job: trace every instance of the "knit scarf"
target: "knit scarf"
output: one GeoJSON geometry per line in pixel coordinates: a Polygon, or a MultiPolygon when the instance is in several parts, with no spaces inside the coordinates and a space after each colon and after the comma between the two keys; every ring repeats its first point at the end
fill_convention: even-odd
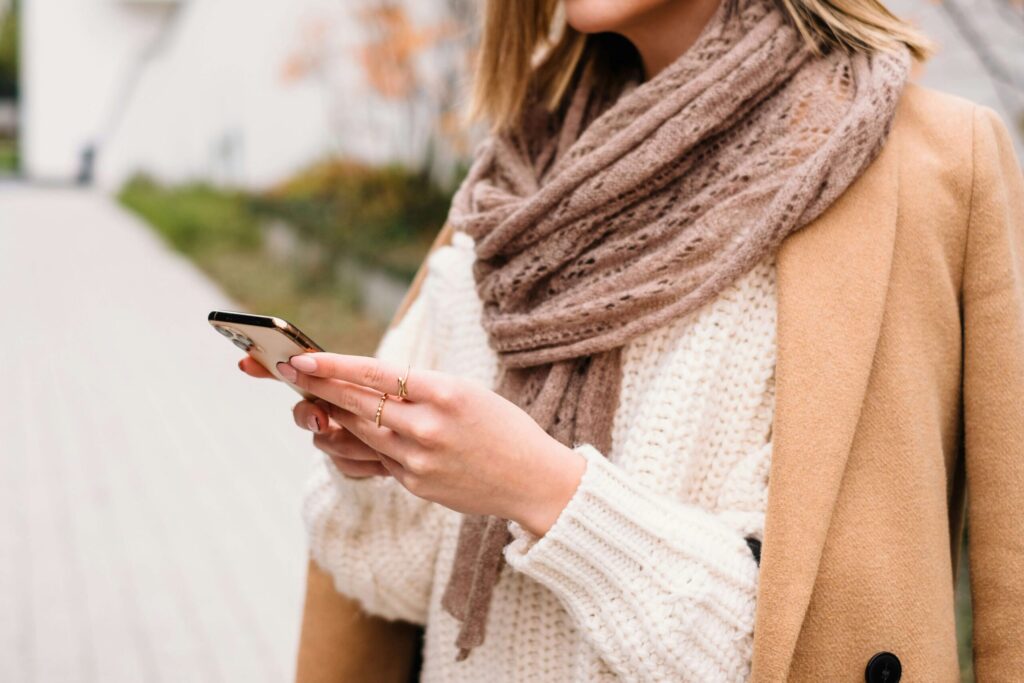
{"type": "MultiPolygon", "coordinates": [[[[562,107],[550,113],[534,98],[511,129],[493,134],[478,145],[472,166],[453,199],[448,221],[475,239],[474,279],[483,305],[482,323],[501,364],[496,391],[524,409],[552,436],[569,447],[588,442],[607,456],[620,384],[621,349],[628,341],[688,314],[708,302],[778,248],[783,239],[821,214],[869,166],[884,142],[910,66],[909,50],[852,54],[836,48],[817,56],[773,0],[724,0],[690,49],[649,80],[631,79],[610,92],[585,64],[577,70],[562,107]]],[[[442,599],[443,607],[462,623],[456,642],[459,660],[483,642],[492,592],[499,578],[510,536],[505,519],[467,515],[462,520],[453,569],[442,599]]]]}

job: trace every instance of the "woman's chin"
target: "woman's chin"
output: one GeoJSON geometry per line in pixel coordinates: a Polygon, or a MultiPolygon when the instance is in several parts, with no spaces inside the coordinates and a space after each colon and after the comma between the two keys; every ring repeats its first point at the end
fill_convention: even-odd
{"type": "Polygon", "coordinates": [[[669,0],[565,0],[566,21],[573,28],[583,33],[618,32],[635,21],[637,17],[668,1],[669,0]]]}

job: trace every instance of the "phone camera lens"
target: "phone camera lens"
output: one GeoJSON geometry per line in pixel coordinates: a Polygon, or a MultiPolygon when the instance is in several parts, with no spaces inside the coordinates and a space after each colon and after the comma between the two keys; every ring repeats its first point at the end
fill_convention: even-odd
{"type": "Polygon", "coordinates": [[[247,352],[255,346],[255,342],[242,332],[235,330],[233,340],[239,348],[241,348],[247,352]]]}
{"type": "Polygon", "coordinates": [[[218,332],[233,342],[236,346],[244,351],[248,352],[257,345],[248,336],[236,329],[226,326],[215,326],[218,332]]]}

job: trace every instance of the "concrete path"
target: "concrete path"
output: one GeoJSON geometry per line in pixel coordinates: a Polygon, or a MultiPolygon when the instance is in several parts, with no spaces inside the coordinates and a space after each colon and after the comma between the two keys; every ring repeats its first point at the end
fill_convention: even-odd
{"type": "Polygon", "coordinates": [[[229,300],[187,262],[169,251],[148,229],[100,194],[0,184],[0,556],[0,681],[21,683],[84,682],[251,682],[288,680],[292,674],[304,575],[304,541],[299,509],[302,484],[315,455],[306,437],[291,424],[289,408],[298,398],[281,385],[247,379],[234,366],[240,354],[206,325],[205,316],[211,308],[230,307],[229,300]]]}

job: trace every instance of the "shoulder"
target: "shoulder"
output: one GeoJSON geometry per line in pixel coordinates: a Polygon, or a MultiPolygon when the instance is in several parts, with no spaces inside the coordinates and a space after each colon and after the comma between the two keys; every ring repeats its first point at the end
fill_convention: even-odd
{"type": "Polygon", "coordinates": [[[991,108],[953,94],[943,92],[914,83],[908,83],[901,98],[893,121],[892,138],[899,141],[903,163],[902,172],[913,174],[917,171],[928,171],[939,168],[969,183],[976,165],[986,161],[985,156],[994,152],[1013,153],[1013,143],[1006,124],[997,112],[991,108]]]}
{"type": "Polygon", "coordinates": [[[908,83],[898,104],[894,120],[893,129],[903,135],[911,135],[935,143],[941,143],[944,148],[955,147],[957,141],[970,142],[978,122],[1005,128],[1006,124],[997,112],[989,107],[960,96],[926,87],[916,83],[908,83]]]}
{"type": "Polygon", "coordinates": [[[888,144],[894,144],[898,160],[898,182],[899,224],[904,236],[896,257],[919,263],[946,263],[952,283],[961,281],[969,242],[1007,245],[1008,234],[1020,231],[1023,179],[1008,125],[994,109],[966,99],[914,84],[908,84],[898,105],[888,144]],[[969,240],[969,234],[987,231],[987,239],[969,240]],[[1000,236],[994,230],[1009,231],[1000,236]]]}
{"type": "Polygon", "coordinates": [[[939,238],[948,249],[948,254],[954,262],[963,245],[980,179],[990,175],[1020,173],[1014,158],[1013,143],[1007,125],[993,109],[958,96],[942,92],[909,82],[898,104],[887,145],[893,145],[898,158],[899,196],[901,223],[919,239],[939,238]]]}
{"type": "Polygon", "coordinates": [[[897,108],[895,126],[914,127],[924,133],[939,134],[950,134],[962,129],[965,123],[969,124],[974,110],[979,105],[963,97],[934,89],[909,81],[904,90],[897,108]]]}
{"type": "Polygon", "coordinates": [[[943,175],[969,176],[972,162],[972,123],[975,110],[979,105],[961,97],[922,86],[915,83],[908,83],[898,105],[893,122],[890,140],[898,140],[903,161],[903,172],[912,174],[944,169],[943,175]]]}

